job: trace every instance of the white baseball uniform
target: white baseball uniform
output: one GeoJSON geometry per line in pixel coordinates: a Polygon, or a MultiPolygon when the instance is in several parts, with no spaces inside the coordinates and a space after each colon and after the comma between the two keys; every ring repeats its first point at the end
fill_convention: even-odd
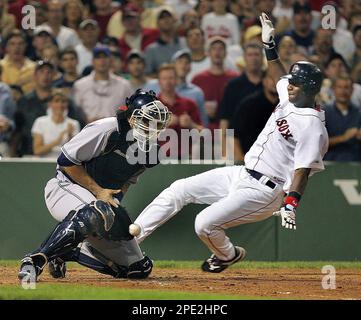
{"type": "Polygon", "coordinates": [[[311,168],[311,175],[316,172],[324,170],[323,157],[328,147],[328,136],[325,126],[325,120],[324,111],[311,108],[296,108],[288,99],[288,79],[282,79],[276,84],[280,102],[269,119],[266,125],[245,157],[245,165],[218,168],[187,178],[176,181],[168,188],[161,192],[143,211],[135,221],[141,228],[141,232],[137,239],[140,243],[157,228],[171,218],[187,204],[191,203],[206,204],[210,205],[197,215],[195,222],[195,231],[201,239],[220,260],[229,260],[234,258],[234,246],[223,230],[242,224],[260,221],[272,216],[273,212],[279,209],[283,200],[284,192],[288,192],[292,182],[294,171],[300,168],[311,168]],[[257,179],[250,175],[249,170],[254,170],[262,174],[261,178],[257,179]]]}

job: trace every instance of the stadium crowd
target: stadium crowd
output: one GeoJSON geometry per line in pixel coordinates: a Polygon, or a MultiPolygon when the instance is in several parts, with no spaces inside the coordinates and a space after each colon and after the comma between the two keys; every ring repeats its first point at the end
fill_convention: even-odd
{"type": "Polygon", "coordinates": [[[132,0],[125,1],[97,0],[52,0],[48,1],[0,0],[0,155],[8,157],[57,157],[60,147],[88,123],[115,114],[116,107],[125,103],[125,99],[138,88],[153,89],[174,114],[169,126],[175,129],[234,129],[235,137],[233,141],[236,159],[241,161],[263,127],[278,101],[275,84],[268,74],[261,40],[260,13],[264,12],[274,21],[279,57],[287,69],[296,61],[307,60],[317,64],[324,73],[324,82],[317,102],[326,110],[326,124],[330,139],[330,147],[325,159],[332,161],[361,161],[361,0],[328,1],[284,0],[132,0]],[[22,7],[28,4],[36,9],[36,28],[27,30],[22,29],[22,7]],[[322,9],[327,5],[334,8],[336,28],[324,29],[323,20],[333,21],[322,9]]]}

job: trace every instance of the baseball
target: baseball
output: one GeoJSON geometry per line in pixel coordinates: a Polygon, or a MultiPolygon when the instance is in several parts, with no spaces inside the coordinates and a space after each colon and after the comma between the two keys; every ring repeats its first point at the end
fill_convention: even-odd
{"type": "Polygon", "coordinates": [[[130,224],[129,227],[129,234],[131,234],[133,236],[138,236],[140,234],[141,230],[140,226],[136,224],[130,224]]]}

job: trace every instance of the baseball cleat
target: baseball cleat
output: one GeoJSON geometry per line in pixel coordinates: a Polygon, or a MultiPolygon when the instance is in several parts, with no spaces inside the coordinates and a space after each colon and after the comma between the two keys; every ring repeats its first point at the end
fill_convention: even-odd
{"type": "Polygon", "coordinates": [[[54,278],[65,278],[66,273],[67,269],[66,266],[66,262],[59,258],[56,258],[50,261],[48,267],[50,275],[54,278]]]}
{"type": "Polygon", "coordinates": [[[19,280],[21,281],[25,281],[31,283],[35,283],[37,280],[38,275],[42,272],[35,266],[31,257],[26,257],[20,262],[22,262],[18,275],[19,280]]]}
{"type": "Polygon", "coordinates": [[[223,271],[231,265],[235,263],[244,259],[246,255],[246,251],[244,248],[235,246],[235,252],[236,254],[234,258],[230,260],[226,261],[218,259],[214,254],[208,259],[203,263],[201,267],[203,271],[208,272],[215,273],[219,273],[223,271]]]}

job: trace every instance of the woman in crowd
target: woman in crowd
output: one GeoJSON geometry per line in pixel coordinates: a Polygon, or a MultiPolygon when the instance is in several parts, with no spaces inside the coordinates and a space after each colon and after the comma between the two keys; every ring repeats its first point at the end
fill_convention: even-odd
{"type": "Polygon", "coordinates": [[[68,27],[71,28],[77,32],[80,24],[83,20],[89,16],[89,14],[87,8],[83,5],[81,1],[77,0],[67,0],[64,4],[63,10],[64,12],[64,19],[63,24],[68,27]]]}
{"type": "Polygon", "coordinates": [[[57,158],[61,152],[60,149],[63,144],[67,142],[80,131],[80,126],[78,121],[71,119],[67,117],[68,107],[68,97],[60,90],[58,89],[53,92],[50,100],[48,104],[48,115],[40,117],[36,119],[32,128],[33,142],[33,152],[35,156],[57,158]]]}

